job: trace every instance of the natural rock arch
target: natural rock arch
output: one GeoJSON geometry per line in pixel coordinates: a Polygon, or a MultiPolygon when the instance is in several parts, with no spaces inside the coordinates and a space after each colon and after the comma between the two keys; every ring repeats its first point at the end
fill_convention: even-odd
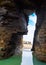
{"type": "MultiPolygon", "coordinates": [[[[46,61],[46,51],[45,51],[45,54],[43,54],[46,47],[46,35],[45,35],[45,37],[44,37],[44,34],[46,34],[46,31],[45,30],[46,30],[46,3],[45,0],[41,0],[39,1],[39,0],[31,0],[29,1],[29,0],[0,0],[0,9],[1,11],[0,11],[0,16],[4,16],[4,18],[3,18],[3,22],[2,21],[0,21],[1,23],[0,23],[0,28],[2,28],[2,29],[0,33],[1,33],[2,40],[3,39],[2,35],[4,35],[5,38],[4,40],[6,40],[7,39],[7,41],[4,42],[4,41],[0,41],[0,44],[3,43],[4,47],[5,45],[4,44],[5,44],[5,42],[7,42],[9,40],[9,38],[13,37],[11,35],[12,33],[16,33],[17,32],[18,35],[20,35],[20,34],[22,35],[27,33],[27,25],[28,25],[28,15],[31,13],[35,11],[37,16],[36,30],[34,35],[34,45],[33,45],[33,50],[34,50],[35,54],[40,59],[41,59],[41,60],[46,61]],[[14,21],[14,23],[12,22],[12,23],[10,23],[12,25],[13,24],[12,28],[8,28],[7,25],[9,25],[9,22],[4,22],[4,20],[6,21],[10,20],[9,21],[13,21],[13,20],[11,20],[11,19],[9,20],[8,16],[9,16],[15,20],[15,18],[14,17],[16,17],[16,19],[18,19],[19,22],[19,27],[15,25],[15,21],[14,21]],[[41,42],[41,39],[43,42],[45,41],[45,44],[43,43],[43,47],[42,47],[42,42],[41,42]],[[15,11],[17,12],[17,16],[14,15],[16,14],[15,11]],[[9,37],[6,36],[6,37],[5,37],[5,34],[8,35],[9,37]],[[44,40],[42,40],[41,38],[43,38],[44,40]],[[3,31],[5,34],[2,33],[3,31]],[[20,20],[23,22],[20,22],[20,20]],[[40,38],[40,35],[41,35],[41,38],[40,38]],[[2,12],[3,14],[1,14],[2,12]],[[41,32],[43,32],[42,34],[41,32]],[[36,49],[38,47],[38,49],[36,49]],[[25,9],[26,9],[26,12],[25,9]],[[44,49],[44,50],[41,49],[44,49]],[[2,8],[2,7],[4,7],[2,8]],[[29,10],[31,10],[29,11],[29,10]],[[5,16],[4,15],[5,14],[5,16]],[[20,16],[18,17],[18,16],[20,16]],[[24,23],[26,23],[24,24],[24,23]],[[22,24],[20,25],[20,24],[22,24]],[[5,26],[3,27],[3,26],[5,26]],[[6,29],[8,29],[6,30],[6,29]],[[42,30],[42,29],[44,29],[42,30]],[[7,30],[9,30],[7,31],[7,30]],[[10,33],[8,34],[8,33],[10,33]],[[36,47],[36,46],[38,46],[36,47]],[[39,48],[40,47],[40,49],[39,48]],[[41,54],[41,53],[43,53],[41,54]],[[10,3],[10,4],[9,4],[10,3]],[[6,17],[6,18],[5,17],[6,17]],[[5,18],[5,19],[4,19],[5,18]],[[8,19],[7,18],[8,18],[8,19]],[[7,19],[7,20],[6,19],[7,19]],[[3,25],[3,26],[2,25],[3,25]],[[1,26],[2,26],[2,27],[1,26]],[[14,26],[15,26],[15,27],[14,26]],[[9,35],[10,35],[10,36],[9,35]],[[45,38],[45,39],[44,38],[45,38]],[[40,42],[40,43],[39,43],[40,42]],[[45,47],[44,46],[45,46],[45,47]],[[39,51],[40,50],[40,51],[39,51]],[[42,50],[42,51],[41,50],[42,50]],[[43,52],[42,52],[43,51],[43,52]],[[41,52],[41,53],[40,53],[41,52]],[[40,55],[39,54],[40,54],[40,55]],[[43,55],[42,54],[43,54],[43,55]],[[42,56],[42,57],[41,56],[42,56]],[[41,57],[41,58],[40,58],[41,57]]],[[[3,54],[1,50],[2,50],[2,48],[1,45],[0,45],[1,49],[0,52],[1,52],[2,56],[1,58],[3,58],[3,56],[5,57],[6,56],[6,57],[8,57],[8,54],[5,55],[5,56],[3,54]]],[[[22,36],[20,36],[20,42],[22,38],[22,36]]],[[[16,22],[17,25],[18,25],[18,23],[16,22]]],[[[2,17],[1,18],[0,20],[2,19],[2,17]]],[[[16,36],[19,37],[19,36],[16,36]]],[[[15,41],[15,42],[17,42],[15,41]]],[[[14,37],[14,36],[13,36],[14,37]]],[[[7,46],[6,46],[7,47],[7,46]]]]}

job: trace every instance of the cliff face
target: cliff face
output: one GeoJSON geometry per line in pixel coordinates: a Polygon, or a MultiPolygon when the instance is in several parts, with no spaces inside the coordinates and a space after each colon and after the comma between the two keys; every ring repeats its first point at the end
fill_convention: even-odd
{"type": "Polygon", "coordinates": [[[34,53],[38,59],[43,60],[41,61],[46,61],[46,49],[45,51],[46,47],[46,8],[43,9],[38,13],[37,14],[38,17],[37,18],[36,28],[35,32],[34,41],[34,53]],[[40,13],[40,14],[39,15],[39,13],[40,13]]]}
{"type": "Polygon", "coordinates": [[[20,55],[22,53],[22,49],[23,45],[22,44],[22,40],[23,36],[22,35],[14,34],[16,33],[11,34],[8,30],[5,29],[0,27],[0,59],[8,58],[9,57],[13,55],[13,54],[18,55],[20,55]]]}
{"type": "Polygon", "coordinates": [[[34,36],[34,44],[33,45],[34,51],[37,57],[41,60],[46,61],[46,50],[45,52],[46,44],[46,30],[45,32],[46,28],[46,4],[45,0],[0,0],[0,59],[9,57],[10,56],[15,53],[13,52],[16,52],[16,54],[22,53],[21,52],[20,48],[21,50],[22,47],[22,35],[27,34],[27,29],[28,21],[28,17],[26,13],[26,10],[24,13],[24,9],[35,11],[34,10],[36,11],[37,19],[36,28],[34,36]]]}
{"type": "Polygon", "coordinates": [[[0,27],[2,27],[3,29],[3,27],[7,29],[7,30],[11,32],[12,29],[12,33],[23,32],[27,32],[27,24],[26,19],[23,13],[19,12],[16,8],[15,10],[15,6],[14,8],[10,8],[9,6],[5,7],[7,6],[4,6],[0,7],[0,27]],[[17,28],[17,29],[16,30],[16,28],[17,28]]]}
{"type": "MultiPolygon", "coordinates": [[[[23,13],[19,11],[16,7],[17,6],[12,5],[14,6],[10,5],[9,6],[9,2],[4,2],[7,0],[5,0],[1,6],[0,4],[0,59],[7,58],[14,54],[14,53],[17,54],[21,54],[22,42],[22,35],[27,34],[27,26],[28,22],[27,24],[26,19],[23,13]]],[[[10,1],[10,3],[11,3],[11,2],[10,1]]]]}

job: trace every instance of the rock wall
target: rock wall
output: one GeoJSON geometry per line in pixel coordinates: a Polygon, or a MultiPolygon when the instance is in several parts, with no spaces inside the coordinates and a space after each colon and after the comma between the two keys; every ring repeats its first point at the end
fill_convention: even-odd
{"type": "Polygon", "coordinates": [[[11,36],[11,34],[4,28],[0,27],[0,59],[5,58],[11,55],[10,52],[12,51],[11,47],[12,49],[12,46],[8,44],[11,44],[9,43],[11,36]]]}
{"type": "Polygon", "coordinates": [[[36,31],[35,31],[35,37],[34,37],[35,39],[34,39],[34,46],[33,47],[34,48],[34,53],[37,58],[43,61],[46,61],[46,8],[43,7],[43,9],[41,10],[41,12],[39,12],[37,15],[38,16],[37,18],[36,31]],[[39,13],[40,13],[40,14],[39,13]],[[39,15],[39,16],[38,15],[39,15]]]}
{"type": "Polygon", "coordinates": [[[16,54],[18,55],[18,54],[21,54],[21,49],[22,49],[22,39],[23,37],[22,37],[24,34],[27,34],[27,25],[28,23],[26,22],[26,17],[25,17],[24,13],[21,12],[21,11],[19,11],[19,9],[17,9],[15,5],[14,2],[12,2],[11,0],[2,0],[0,3],[2,2],[2,4],[0,5],[0,59],[7,58],[10,57],[11,55],[16,54]],[[7,1],[9,1],[7,2],[7,1]],[[11,3],[9,4],[9,3],[11,3]],[[10,5],[10,4],[12,4],[10,5]]]}
{"type": "Polygon", "coordinates": [[[22,49],[23,45],[22,44],[22,40],[23,36],[22,35],[14,34],[16,33],[12,34],[5,29],[0,27],[0,59],[7,58],[15,54],[16,55],[20,55],[22,53],[22,49]]]}

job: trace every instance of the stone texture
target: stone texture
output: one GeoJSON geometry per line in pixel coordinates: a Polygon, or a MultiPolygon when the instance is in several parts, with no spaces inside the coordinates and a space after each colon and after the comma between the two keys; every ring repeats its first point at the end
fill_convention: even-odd
{"type": "Polygon", "coordinates": [[[27,34],[27,25],[28,23],[26,22],[26,17],[24,16],[25,15],[16,8],[15,4],[13,4],[14,2],[10,0],[2,0],[0,3],[2,4],[0,5],[0,59],[7,58],[10,57],[11,55],[16,54],[18,55],[22,53],[21,51],[22,50],[22,37],[24,34],[27,34]],[[11,3],[9,4],[9,3],[11,3]],[[1,2],[2,2],[2,3],[1,2]],[[11,4],[11,5],[10,4],[11,4]]]}
{"type": "MultiPolygon", "coordinates": [[[[38,40],[36,45],[35,46],[35,52],[37,56],[40,60],[46,61],[46,27],[45,23],[43,23],[40,30],[39,31],[37,36],[38,40]],[[44,60],[44,58],[45,58],[45,59],[44,60]]],[[[36,38],[36,40],[37,40],[37,39],[36,38]]]]}
{"type": "Polygon", "coordinates": [[[22,53],[23,43],[22,45],[23,41],[23,35],[13,34],[11,35],[13,35],[12,38],[11,43],[14,42],[15,44],[15,55],[21,55],[22,53]]]}
{"type": "Polygon", "coordinates": [[[22,43],[22,37],[23,39],[22,35],[14,34],[16,33],[12,34],[10,33],[12,32],[10,32],[3,27],[4,28],[0,27],[0,59],[7,58],[13,55],[13,54],[18,55],[22,53],[22,46],[23,48],[22,43]]]}
{"type": "Polygon", "coordinates": [[[5,58],[11,55],[12,54],[10,54],[12,50],[12,46],[8,44],[11,44],[9,42],[11,38],[11,33],[10,33],[4,28],[0,27],[0,59],[5,58]]]}
{"type": "MultiPolygon", "coordinates": [[[[46,11],[43,10],[44,16],[42,21],[40,27],[38,27],[38,31],[36,30],[37,31],[35,39],[34,48],[34,53],[35,55],[39,60],[46,61],[46,11]]],[[[40,22],[40,19],[39,20],[40,22]]]]}

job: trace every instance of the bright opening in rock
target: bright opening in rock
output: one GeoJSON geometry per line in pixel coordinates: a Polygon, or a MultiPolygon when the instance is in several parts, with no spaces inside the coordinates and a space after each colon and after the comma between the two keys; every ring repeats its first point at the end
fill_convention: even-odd
{"type": "MultiPolygon", "coordinates": [[[[33,43],[34,33],[36,27],[35,27],[37,19],[37,17],[35,13],[31,14],[33,15],[29,15],[29,20],[28,27],[28,31],[27,35],[24,35],[23,38],[23,42],[26,43],[30,43],[32,48],[33,43]]],[[[30,45],[29,44],[29,46],[30,46],[30,45]]]]}

